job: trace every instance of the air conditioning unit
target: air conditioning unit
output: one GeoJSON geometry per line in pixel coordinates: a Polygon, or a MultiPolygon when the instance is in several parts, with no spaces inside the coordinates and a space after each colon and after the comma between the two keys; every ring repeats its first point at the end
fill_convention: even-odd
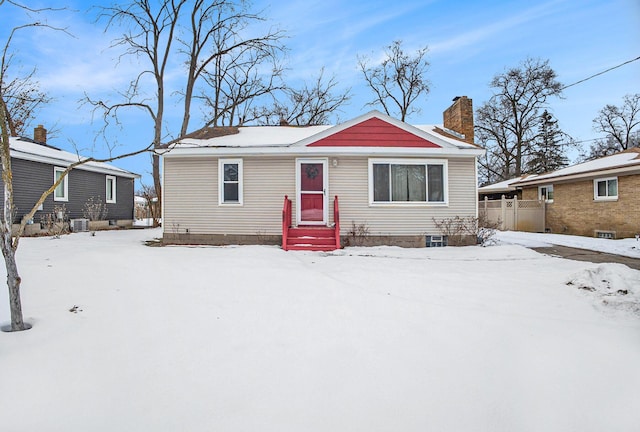
{"type": "Polygon", "coordinates": [[[77,219],[71,219],[70,222],[71,227],[71,231],[76,232],[85,232],[89,230],[89,219],[81,218],[77,219]]]}

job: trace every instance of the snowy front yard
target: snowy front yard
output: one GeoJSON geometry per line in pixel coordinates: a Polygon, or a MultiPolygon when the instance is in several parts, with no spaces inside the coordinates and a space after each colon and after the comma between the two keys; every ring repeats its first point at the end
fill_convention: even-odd
{"type": "MultiPolygon", "coordinates": [[[[621,265],[600,265],[549,257],[517,245],[434,249],[350,248],[333,253],[285,252],[276,247],[146,247],[143,241],[161,235],[157,229],[73,234],[54,240],[46,238],[23,239],[18,253],[25,319],[35,326],[25,333],[0,333],[0,431],[272,431],[276,432],[337,431],[638,431],[640,398],[640,272],[621,265]]],[[[5,286],[0,292],[0,324],[10,320],[5,286]]]]}

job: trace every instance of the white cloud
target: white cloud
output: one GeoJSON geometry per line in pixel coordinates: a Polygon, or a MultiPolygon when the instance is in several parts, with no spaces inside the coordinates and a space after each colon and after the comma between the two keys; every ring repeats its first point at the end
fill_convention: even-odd
{"type": "MultiPolygon", "coordinates": [[[[525,10],[521,12],[496,21],[487,21],[489,24],[478,27],[469,31],[458,33],[454,36],[438,41],[430,45],[430,49],[431,53],[440,55],[452,52],[456,52],[473,47],[477,47],[484,43],[485,50],[490,48],[490,44],[485,43],[490,39],[496,39],[500,34],[504,38],[514,37],[520,30],[517,29],[526,24],[552,14],[557,13],[555,6],[562,2],[554,1],[550,1],[525,10]]],[[[456,30],[461,29],[457,25],[456,30]]]]}

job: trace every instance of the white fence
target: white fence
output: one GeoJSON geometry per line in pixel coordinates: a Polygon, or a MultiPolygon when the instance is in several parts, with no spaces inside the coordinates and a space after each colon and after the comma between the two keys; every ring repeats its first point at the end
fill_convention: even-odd
{"type": "Polygon", "coordinates": [[[481,218],[484,217],[489,224],[494,224],[501,230],[509,230],[533,232],[545,232],[545,200],[518,200],[517,197],[510,199],[503,198],[500,200],[488,200],[480,201],[478,207],[481,218]]]}

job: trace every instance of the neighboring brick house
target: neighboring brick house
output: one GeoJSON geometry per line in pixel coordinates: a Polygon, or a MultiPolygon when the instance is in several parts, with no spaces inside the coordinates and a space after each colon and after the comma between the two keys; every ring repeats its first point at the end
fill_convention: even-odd
{"type": "MultiPolygon", "coordinates": [[[[132,225],[134,214],[134,181],[139,175],[116,167],[110,164],[95,162],[87,162],[70,171],[58,188],[46,198],[42,206],[36,213],[26,233],[36,234],[49,215],[58,215],[60,209],[64,208],[63,220],[68,221],[72,219],[81,219],[86,217],[83,210],[89,199],[106,204],[106,214],[102,213],[101,221],[96,221],[94,229],[105,228],[110,225],[127,226],[132,225]]],[[[44,191],[51,187],[62,171],[71,164],[78,161],[80,157],[76,154],[61,150],[46,143],[46,130],[40,124],[34,131],[34,139],[10,137],[10,151],[13,175],[14,201],[14,221],[18,221],[31,210],[44,191]]],[[[0,178],[0,199],[3,195],[2,182],[0,178]]]]}
{"type": "Polygon", "coordinates": [[[522,200],[546,199],[546,229],[554,233],[558,233],[609,238],[624,238],[633,237],[640,232],[640,148],[633,148],[620,153],[579,164],[549,173],[521,180],[513,185],[522,189],[522,200]]]}

